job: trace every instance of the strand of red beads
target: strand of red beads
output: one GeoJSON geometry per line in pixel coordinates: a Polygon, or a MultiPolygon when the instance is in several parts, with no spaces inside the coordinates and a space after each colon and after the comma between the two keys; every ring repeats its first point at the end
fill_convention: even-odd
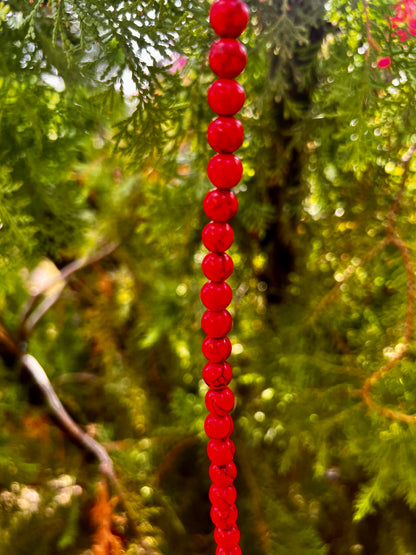
{"type": "Polygon", "coordinates": [[[208,63],[218,79],[211,84],[208,91],[208,104],[218,116],[209,125],[207,135],[210,146],[217,152],[209,162],[207,170],[208,176],[215,188],[208,192],[203,203],[205,213],[211,221],[203,228],[202,242],[209,251],[202,263],[202,270],[208,280],[201,289],[201,300],[207,309],[202,318],[202,328],[207,335],[202,345],[203,354],[209,360],[203,370],[203,378],[209,387],[205,400],[209,413],[205,421],[205,431],[209,439],[207,451],[211,463],[209,473],[212,483],[208,494],[212,504],[211,518],[215,526],[214,537],[217,544],[216,555],[241,555],[242,551],[239,545],[240,533],[237,525],[236,490],[233,484],[237,474],[234,458],[235,446],[230,438],[233,428],[233,421],[229,413],[234,408],[234,396],[228,385],[232,377],[231,367],[226,361],[231,351],[231,344],[227,336],[232,326],[232,317],[226,309],[232,299],[232,291],[226,280],[233,272],[233,261],[225,251],[232,245],[234,234],[228,222],[236,213],[238,208],[237,196],[230,190],[240,182],[243,171],[240,159],[233,154],[242,144],[244,135],[242,123],[233,116],[242,108],[245,100],[244,88],[234,79],[244,70],[247,60],[246,49],[237,39],[247,26],[249,15],[248,6],[240,0],[215,0],[210,9],[210,23],[214,31],[220,38],[211,47],[208,63]]]}

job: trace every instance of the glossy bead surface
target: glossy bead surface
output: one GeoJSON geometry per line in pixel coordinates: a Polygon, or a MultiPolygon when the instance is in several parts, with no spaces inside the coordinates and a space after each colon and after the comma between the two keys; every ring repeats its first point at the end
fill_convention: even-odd
{"type": "Polygon", "coordinates": [[[212,521],[214,525],[220,528],[229,528],[235,525],[238,515],[238,511],[236,505],[232,505],[225,510],[222,510],[217,507],[212,507],[210,512],[212,521]]]}
{"type": "Polygon", "coordinates": [[[215,42],[211,48],[209,56],[209,64],[213,72],[219,77],[232,79],[238,76],[244,69],[247,62],[247,56],[246,49],[240,41],[232,38],[224,38],[215,42]]]}
{"type": "Polygon", "coordinates": [[[216,555],[242,555],[242,551],[240,547],[240,546],[237,545],[230,549],[229,549],[222,547],[217,547],[215,554],[216,555]]]}
{"type": "Polygon", "coordinates": [[[227,414],[220,417],[213,414],[209,414],[205,420],[204,426],[205,432],[208,437],[212,439],[216,439],[221,440],[228,438],[231,434],[233,430],[234,426],[232,418],[227,414]]]}
{"type": "Polygon", "coordinates": [[[202,350],[203,354],[207,360],[213,363],[219,363],[226,360],[230,356],[232,348],[231,342],[227,337],[217,338],[207,336],[204,340],[202,344],[202,350]]]}
{"type": "Polygon", "coordinates": [[[225,280],[232,274],[233,270],[233,262],[231,258],[228,254],[224,253],[219,254],[215,253],[208,253],[204,258],[202,264],[202,270],[205,276],[212,281],[217,282],[221,282],[225,280]]]}
{"type": "Polygon", "coordinates": [[[219,189],[210,190],[205,197],[203,204],[205,214],[212,220],[218,222],[226,222],[235,216],[238,210],[238,201],[236,196],[232,191],[219,189]]]}
{"type": "Polygon", "coordinates": [[[226,223],[210,222],[204,228],[202,232],[202,241],[205,247],[209,250],[216,253],[221,253],[227,250],[232,244],[234,237],[234,233],[230,225],[226,223]]]}
{"type": "Polygon", "coordinates": [[[226,310],[216,311],[210,310],[206,310],[201,319],[201,325],[204,332],[208,335],[215,338],[219,338],[224,336],[228,334],[232,327],[232,319],[231,314],[226,310]]]}
{"type": "Polygon", "coordinates": [[[214,531],[214,536],[215,540],[219,547],[224,547],[222,548],[230,549],[238,544],[240,540],[240,532],[237,526],[234,525],[229,528],[222,529],[217,527],[214,531]]]}
{"type": "Polygon", "coordinates": [[[215,311],[220,311],[224,309],[231,303],[232,297],[232,290],[228,283],[224,282],[216,283],[218,282],[208,282],[204,284],[201,290],[200,296],[202,302],[206,308],[215,311]]]}
{"type": "Polygon", "coordinates": [[[231,367],[228,363],[224,362],[220,363],[214,363],[210,362],[204,365],[202,376],[205,382],[208,386],[217,389],[226,387],[230,382],[232,378],[232,371],[231,367]]]}
{"type": "Polygon", "coordinates": [[[213,149],[220,153],[230,154],[237,150],[242,145],[244,137],[244,132],[243,127],[240,121],[233,117],[223,116],[219,116],[208,125],[207,136],[208,142],[213,149]]]}
{"type": "Polygon", "coordinates": [[[212,462],[209,468],[209,475],[211,480],[215,485],[223,487],[227,486],[232,485],[237,475],[237,471],[236,466],[234,462],[231,462],[225,465],[218,465],[212,462]]]}
{"type": "Polygon", "coordinates": [[[222,37],[237,37],[243,32],[247,25],[249,18],[249,10],[246,4],[240,0],[217,0],[212,5],[210,11],[210,24],[216,34],[222,37]]]}
{"type": "MultiPolygon", "coordinates": [[[[235,402],[235,398],[233,393],[230,388],[226,387],[220,390],[210,389],[207,393],[205,397],[205,403],[208,411],[218,416],[222,416],[232,411],[234,407],[235,402]]],[[[225,464],[223,463],[216,463],[219,464],[225,464]]]]}
{"type": "Polygon", "coordinates": [[[229,439],[222,440],[214,439],[210,439],[207,446],[207,452],[209,460],[212,462],[219,465],[223,465],[231,462],[234,457],[235,451],[235,447],[233,442],[229,439]]]}
{"type": "Polygon", "coordinates": [[[217,507],[221,510],[227,510],[231,506],[235,504],[236,499],[237,495],[235,487],[233,485],[225,487],[220,487],[213,484],[209,490],[209,498],[213,506],[217,507]]]}
{"type": "Polygon", "coordinates": [[[243,167],[241,161],[236,155],[230,154],[215,154],[210,160],[207,167],[207,171],[208,177],[213,185],[219,188],[225,189],[229,189],[237,185],[241,179],[243,172],[243,167]]]}
{"type": "Polygon", "coordinates": [[[209,106],[217,114],[224,116],[231,116],[238,112],[243,106],[245,99],[245,92],[243,87],[239,83],[232,79],[218,79],[209,86],[207,97],[209,106]]]}

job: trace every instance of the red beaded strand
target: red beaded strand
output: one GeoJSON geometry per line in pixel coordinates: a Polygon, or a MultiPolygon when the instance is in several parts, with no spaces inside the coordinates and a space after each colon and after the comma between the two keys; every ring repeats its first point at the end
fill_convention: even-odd
{"type": "Polygon", "coordinates": [[[209,413],[205,421],[205,431],[209,439],[207,451],[211,463],[209,473],[212,484],[209,491],[209,497],[212,504],[211,518],[215,526],[214,537],[217,544],[216,555],[241,555],[240,532],[237,526],[236,490],[233,484],[237,474],[234,462],[235,446],[230,437],[233,430],[233,420],[229,414],[234,407],[234,395],[228,385],[232,377],[232,368],[226,361],[231,352],[231,344],[226,336],[232,328],[232,317],[226,309],[232,300],[232,290],[225,281],[233,271],[233,261],[225,251],[231,246],[234,236],[233,230],[227,222],[234,217],[238,209],[238,199],[230,189],[239,184],[243,171],[241,161],[233,153],[241,146],[244,137],[243,126],[234,116],[243,106],[245,99],[245,89],[234,80],[244,69],[247,59],[246,50],[237,38],[246,28],[249,17],[248,6],[241,0],[215,0],[210,9],[210,23],[214,31],[219,37],[210,50],[209,63],[212,70],[219,78],[210,85],[208,92],[208,104],[218,116],[210,124],[207,131],[208,144],[217,152],[211,159],[207,168],[208,177],[215,188],[208,192],[204,200],[204,210],[210,221],[204,228],[202,234],[203,245],[209,250],[202,263],[202,270],[208,280],[201,289],[201,301],[207,309],[202,318],[202,328],[207,335],[202,345],[202,351],[208,361],[203,370],[203,378],[209,387],[205,400],[209,413]]]}

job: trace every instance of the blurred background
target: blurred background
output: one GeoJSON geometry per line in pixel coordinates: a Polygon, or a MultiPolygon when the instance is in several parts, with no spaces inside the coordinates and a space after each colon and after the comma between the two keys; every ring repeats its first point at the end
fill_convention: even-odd
{"type": "MultiPolygon", "coordinates": [[[[207,87],[214,79],[206,59],[214,37],[208,23],[209,2],[202,0],[153,0],[112,2],[108,0],[9,0],[0,5],[0,555],[213,554],[215,549],[209,512],[204,395],[200,289],[205,280],[199,267],[206,252],[199,239],[206,220],[201,203],[210,186],[204,169],[213,153],[206,142],[206,129],[213,116],[206,102],[207,87]],[[78,425],[79,439],[58,418],[64,409],[78,425]],[[53,391],[63,404],[51,411],[33,377],[54,402],[53,391]],[[115,476],[107,469],[101,445],[113,460],[115,476]],[[32,355],[30,367],[19,362],[19,349],[32,355]],[[42,380],[37,360],[51,381],[42,380]]],[[[241,208],[232,223],[236,238],[230,250],[236,269],[229,280],[234,292],[231,366],[237,403],[234,411],[239,521],[243,554],[252,555],[416,555],[415,346],[412,339],[414,294],[416,162],[412,157],[416,141],[414,100],[416,87],[415,8],[411,2],[315,0],[250,0],[251,22],[241,39],[249,52],[248,65],[239,79],[248,98],[239,116],[245,127],[245,142],[239,152],[246,172],[236,190],[241,208]]]]}

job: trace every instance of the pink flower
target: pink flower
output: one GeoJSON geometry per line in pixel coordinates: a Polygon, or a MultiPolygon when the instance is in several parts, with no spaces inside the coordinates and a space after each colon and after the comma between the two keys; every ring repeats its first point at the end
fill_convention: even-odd
{"type": "Polygon", "coordinates": [[[390,57],[384,57],[379,60],[377,64],[379,68],[385,68],[391,65],[391,61],[390,57]]]}
{"type": "Polygon", "coordinates": [[[172,61],[173,63],[171,67],[169,68],[169,72],[173,74],[181,70],[184,66],[187,60],[186,56],[181,56],[177,53],[174,53],[172,57],[172,61]]]}

